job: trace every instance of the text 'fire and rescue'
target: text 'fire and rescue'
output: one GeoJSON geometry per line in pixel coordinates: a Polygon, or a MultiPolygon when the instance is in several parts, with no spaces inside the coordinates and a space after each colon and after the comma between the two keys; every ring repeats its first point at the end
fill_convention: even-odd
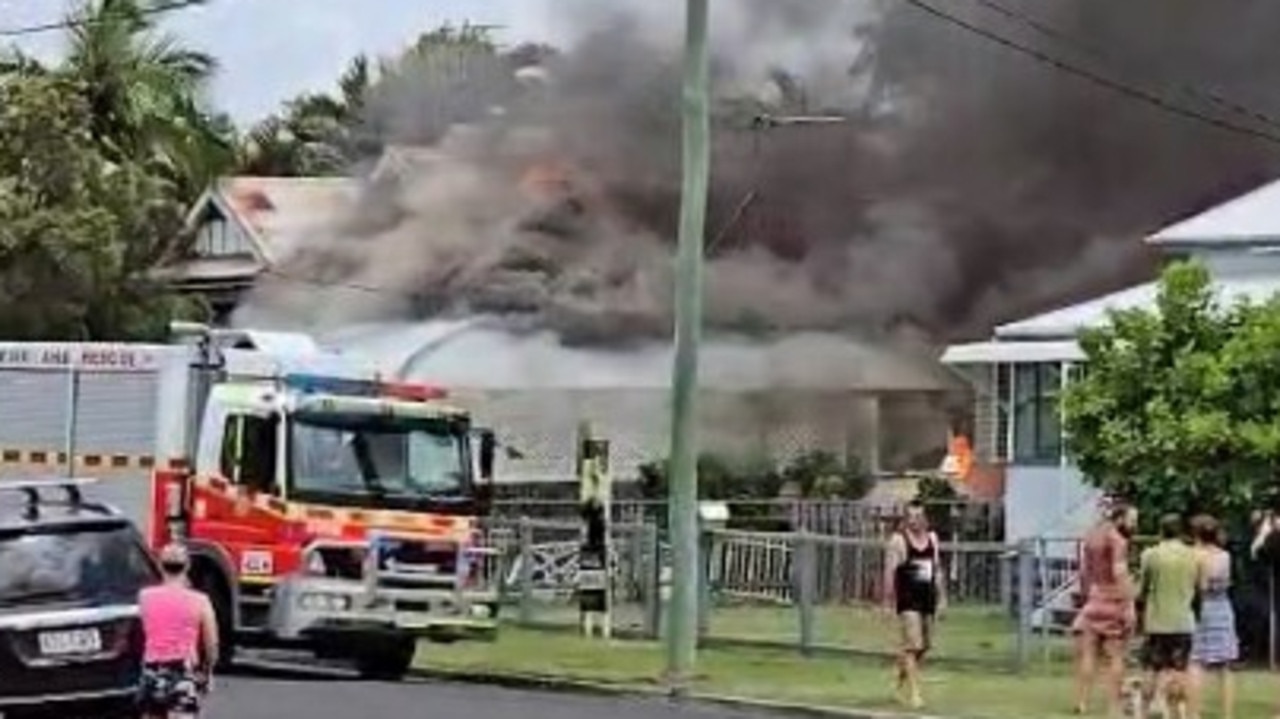
{"type": "Polygon", "coordinates": [[[44,346],[6,347],[0,344],[0,366],[20,368],[40,369],[73,367],[93,371],[123,371],[151,369],[155,367],[155,358],[151,352],[122,348],[100,347],[72,347],[52,345],[44,346]]]}

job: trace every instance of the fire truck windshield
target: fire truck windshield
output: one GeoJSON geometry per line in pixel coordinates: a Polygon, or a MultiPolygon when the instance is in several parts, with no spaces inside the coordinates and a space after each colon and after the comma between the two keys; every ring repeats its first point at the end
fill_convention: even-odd
{"type": "Polygon", "coordinates": [[[291,482],[290,495],[302,500],[346,497],[364,500],[355,503],[371,506],[394,505],[413,500],[444,500],[465,498],[471,485],[470,454],[466,430],[446,421],[378,415],[330,415],[308,414],[291,418],[290,437],[291,482]]]}

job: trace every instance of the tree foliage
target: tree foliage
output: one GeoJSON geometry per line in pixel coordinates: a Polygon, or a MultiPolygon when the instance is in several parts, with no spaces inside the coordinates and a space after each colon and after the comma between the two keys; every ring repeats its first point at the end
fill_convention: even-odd
{"type": "Polygon", "coordinates": [[[1207,511],[1238,523],[1275,492],[1280,452],[1280,299],[1260,303],[1217,297],[1207,269],[1195,263],[1181,262],[1168,266],[1160,279],[1155,308],[1113,311],[1107,325],[1086,331],[1079,341],[1086,357],[1083,375],[1070,385],[1064,399],[1069,450],[1087,479],[1101,489],[1132,499],[1149,520],[1162,513],[1207,511]]]}
{"type": "Polygon", "coordinates": [[[157,29],[156,0],[89,0],[71,12],[66,60],[49,71],[75,78],[90,110],[91,138],[111,160],[143,163],[149,172],[169,182],[175,195],[190,201],[236,162],[235,129],[227,118],[211,110],[207,98],[209,84],[219,65],[211,55],[186,48],[174,37],[157,29]]]}
{"type": "Polygon", "coordinates": [[[66,56],[57,63],[41,63],[14,50],[0,51],[0,336],[5,339],[122,340],[160,337],[172,315],[195,312],[195,302],[179,301],[147,277],[151,268],[186,239],[183,220],[188,206],[211,180],[227,171],[234,160],[234,129],[228,119],[209,110],[204,94],[217,63],[209,56],[191,51],[155,27],[155,0],[86,0],[69,13],[66,56]]]}
{"type": "Polygon", "coordinates": [[[83,83],[72,77],[53,74],[16,74],[0,77],[0,335],[7,339],[90,339],[157,336],[178,306],[146,278],[146,272],[180,231],[183,208],[169,193],[165,180],[152,174],[140,163],[111,159],[93,139],[93,115],[83,83]]]}

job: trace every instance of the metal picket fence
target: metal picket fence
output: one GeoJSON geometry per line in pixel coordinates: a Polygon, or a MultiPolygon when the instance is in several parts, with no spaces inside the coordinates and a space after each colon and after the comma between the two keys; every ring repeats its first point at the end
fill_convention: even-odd
{"type": "MultiPolygon", "coordinates": [[[[706,646],[747,645],[794,649],[799,652],[889,655],[897,643],[896,624],[880,603],[884,572],[884,543],[879,540],[801,532],[760,532],[707,528],[700,533],[699,633],[706,646]]],[[[936,635],[936,656],[939,660],[1023,668],[1034,655],[1034,641],[1059,641],[1057,637],[1036,635],[1031,622],[1041,589],[1035,543],[1012,545],[994,542],[942,543],[950,607],[936,635]]],[[[579,621],[574,590],[580,525],[572,521],[521,518],[492,520],[487,527],[488,544],[498,550],[485,570],[504,592],[504,617],[520,625],[573,630],[579,621]]],[[[663,631],[670,571],[669,550],[655,524],[637,522],[612,525],[612,632],[618,637],[657,639],[663,631]]]]}

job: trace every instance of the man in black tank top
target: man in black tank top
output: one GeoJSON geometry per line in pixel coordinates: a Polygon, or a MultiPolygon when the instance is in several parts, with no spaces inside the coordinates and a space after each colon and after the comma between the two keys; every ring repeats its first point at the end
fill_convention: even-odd
{"type": "Polygon", "coordinates": [[[901,632],[901,644],[898,655],[898,690],[907,694],[901,698],[914,708],[923,706],[920,688],[920,664],[930,647],[935,617],[945,605],[944,583],[942,579],[939,544],[936,534],[930,530],[923,505],[916,501],[908,505],[902,528],[889,537],[885,565],[885,608],[898,615],[901,632]]]}

